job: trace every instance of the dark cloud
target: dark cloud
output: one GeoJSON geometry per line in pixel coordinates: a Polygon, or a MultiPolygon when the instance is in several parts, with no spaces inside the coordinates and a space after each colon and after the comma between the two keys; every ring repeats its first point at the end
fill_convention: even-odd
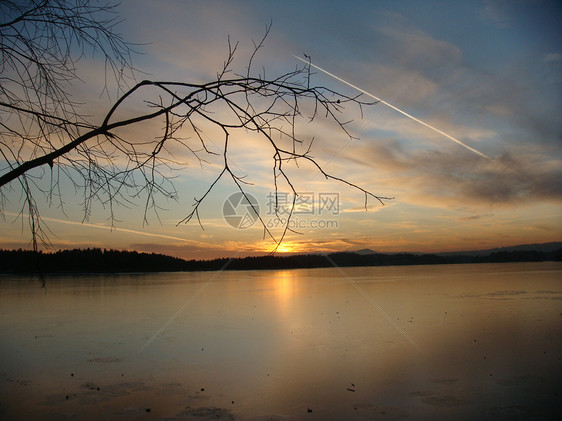
{"type": "Polygon", "coordinates": [[[422,161],[424,168],[431,172],[430,177],[440,184],[435,193],[445,189],[469,200],[479,201],[498,204],[509,204],[541,200],[562,202],[562,168],[550,169],[526,163],[522,160],[507,154],[491,162],[485,162],[475,157],[461,159],[460,157],[436,153],[429,153],[422,161]]]}
{"type": "MultiPolygon", "coordinates": [[[[444,152],[423,150],[406,151],[397,140],[384,140],[371,145],[366,145],[345,151],[345,158],[363,166],[373,168],[375,174],[384,170],[386,179],[394,179],[396,188],[418,195],[424,195],[435,200],[452,199],[456,202],[468,202],[507,205],[535,201],[562,202],[562,166],[546,166],[542,160],[523,156],[516,157],[508,153],[490,161],[458,149],[444,152]]],[[[384,187],[392,189],[392,180],[389,185],[384,187]]]]}
{"type": "Polygon", "coordinates": [[[457,219],[460,221],[472,221],[490,218],[493,217],[493,214],[489,213],[487,214],[483,214],[467,216],[459,218],[457,219]]]}

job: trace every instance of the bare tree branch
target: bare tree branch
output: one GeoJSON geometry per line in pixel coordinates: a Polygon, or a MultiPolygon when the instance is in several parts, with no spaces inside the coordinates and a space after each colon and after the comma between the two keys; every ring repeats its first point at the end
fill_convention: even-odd
{"type": "Polygon", "coordinates": [[[309,64],[273,78],[265,78],[265,70],[255,76],[252,66],[257,53],[262,49],[271,26],[267,25],[264,37],[255,43],[243,75],[236,74],[233,70],[238,44],[232,45],[229,38],[227,58],[215,81],[199,84],[177,81],[144,80],[127,87],[121,69],[132,70],[129,45],[112,29],[116,22],[112,6],[93,6],[85,0],[31,0],[27,2],[6,1],[0,6],[8,11],[6,22],[0,24],[1,55],[0,90],[0,188],[13,188],[16,180],[24,193],[22,215],[27,213],[35,249],[38,241],[48,244],[48,237],[43,229],[35,197],[38,192],[51,198],[60,196],[60,176],[70,180],[77,191],[82,191],[84,219],[90,215],[93,203],[98,202],[105,206],[113,225],[115,205],[131,206],[135,198],[143,197],[145,223],[151,210],[158,217],[161,199],[177,199],[172,175],[186,167],[181,157],[185,151],[195,158],[200,165],[213,156],[222,157],[222,167],[201,196],[195,199],[192,210],[178,224],[196,219],[201,226],[200,207],[220,180],[228,177],[247,200],[245,177],[234,172],[229,143],[234,132],[256,133],[271,149],[273,182],[276,197],[275,212],[279,210],[277,196],[281,184],[288,186],[294,198],[287,223],[279,238],[275,237],[255,208],[256,215],[268,236],[279,246],[286,236],[298,192],[284,166],[287,161],[311,163],[326,179],[338,181],[359,191],[364,195],[366,208],[368,197],[383,203],[391,198],[378,196],[354,183],[325,171],[311,155],[312,141],[299,136],[297,125],[323,118],[335,123],[342,133],[351,138],[342,113],[348,108],[372,105],[358,96],[349,96],[312,84],[309,64]],[[102,52],[122,91],[99,123],[92,122],[79,112],[66,90],[68,78],[77,78],[75,62],[90,50],[102,52]],[[126,128],[147,123],[161,129],[158,135],[147,133],[145,138],[127,136],[126,128]],[[50,173],[50,187],[45,191],[35,183],[34,171],[41,168],[50,173]],[[203,133],[214,128],[222,135],[221,147],[214,142],[212,151],[203,133]],[[122,111],[139,110],[139,97],[144,101],[144,109],[126,118],[118,118],[122,111]],[[74,54],[74,43],[80,48],[77,59],[74,54]]]}

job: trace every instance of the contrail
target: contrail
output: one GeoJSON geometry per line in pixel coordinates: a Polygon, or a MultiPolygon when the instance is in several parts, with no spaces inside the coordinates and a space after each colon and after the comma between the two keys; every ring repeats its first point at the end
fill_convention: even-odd
{"type": "Polygon", "coordinates": [[[343,83],[378,101],[383,104],[391,108],[407,117],[440,134],[478,155],[486,159],[491,160],[491,158],[483,153],[477,150],[448,134],[429,124],[424,122],[402,110],[387,102],[364,90],[346,81],[341,78],[314,64],[295,55],[293,57],[317,69],[343,83]]]}
{"type": "MultiPolygon", "coordinates": [[[[206,245],[207,243],[187,239],[179,237],[171,236],[163,234],[158,234],[134,230],[129,229],[121,228],[110,227],[105,225],[97,225],[83,222],[79,222],[47,217],[42,217],[43,220],[52,222],[65,224],[70,225],[76,225],[93,228],[102,229],[113,231],[125,232],[144,236],[155,237],[179,241],[191,243],[196,243],[200,245],[206,245]]],[[[16,216],[20,216],[22,214],[17,214],[13,212],[5,212],[5,214],[16,216]]],[[[23,216],[27,216],[25,213],[23,216]]]]}

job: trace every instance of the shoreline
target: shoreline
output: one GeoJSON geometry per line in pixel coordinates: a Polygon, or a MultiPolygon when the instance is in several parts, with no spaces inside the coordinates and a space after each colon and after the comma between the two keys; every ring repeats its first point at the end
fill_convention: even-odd
{"type": "MultiPolygon", "coordinates": [[[[83,276],[106,275],[145,275],[149,274],[213,272],[230,271],[228,272],[241,271],[268,271],[314,269],[328,269],[336,267],[345,268],[378,267],[422,266],[472,265],[487,264],[518,263],[537,263],[562,262],[558,259],[543,259],[539,260],[505,260],[483,261],[459,261],[424,263],[404,263],[382,264],[335,265],[299,266],[283,267],[279,266],[263,267],[238,267],[189,269],[167,270],[123,271],[74,271],[70,270],[64,271],[24,272],[16,272],[0,271],[0,277],[9,276],[17,276],[36,277],[40,280],[42,277],[67,276],[83,276]]],[[[468,257],[463,254],[462,257],[468,257]]]]}

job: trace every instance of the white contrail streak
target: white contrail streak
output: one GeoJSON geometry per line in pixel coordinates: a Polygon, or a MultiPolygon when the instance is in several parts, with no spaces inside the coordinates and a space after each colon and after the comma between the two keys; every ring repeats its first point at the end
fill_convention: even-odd
{"type": "Polygon", "coordinates": [[[295,55],[292,56],[297,59],[317,69],[343,83],[378,101],[383,104],[391,108],[407,117],[440,134],[453,141],[461,146],[482,157],[491,160],[491,158],[483,153],[473,148],[459,140],[435,127],[429,124],[424,122],[402,110],[368,92],[352,84],[339,77],[316,65],[295,55]]]}
{"type": "MultiPolygon", "coordinates": [[[[41,219],[46,221],[70,225],[75,225],[112,231],[124,232],[151,237],[161,238],[190,243],[195,243],[199,245],[205,245],[207,244],[198,241],[162,234],[158,234],[134,230],[122,228],[118,228],[112,227],[105,225],[99,225],[82,222],[78,222],[47,217],[42,217],[41,219]]],[[[21,214],[17,214],[12,212],[5,212],[5,214],[16,216],[22,216],[21,214]]],[[[24,214],[23,216],[29,216],[24,214]]]]}

